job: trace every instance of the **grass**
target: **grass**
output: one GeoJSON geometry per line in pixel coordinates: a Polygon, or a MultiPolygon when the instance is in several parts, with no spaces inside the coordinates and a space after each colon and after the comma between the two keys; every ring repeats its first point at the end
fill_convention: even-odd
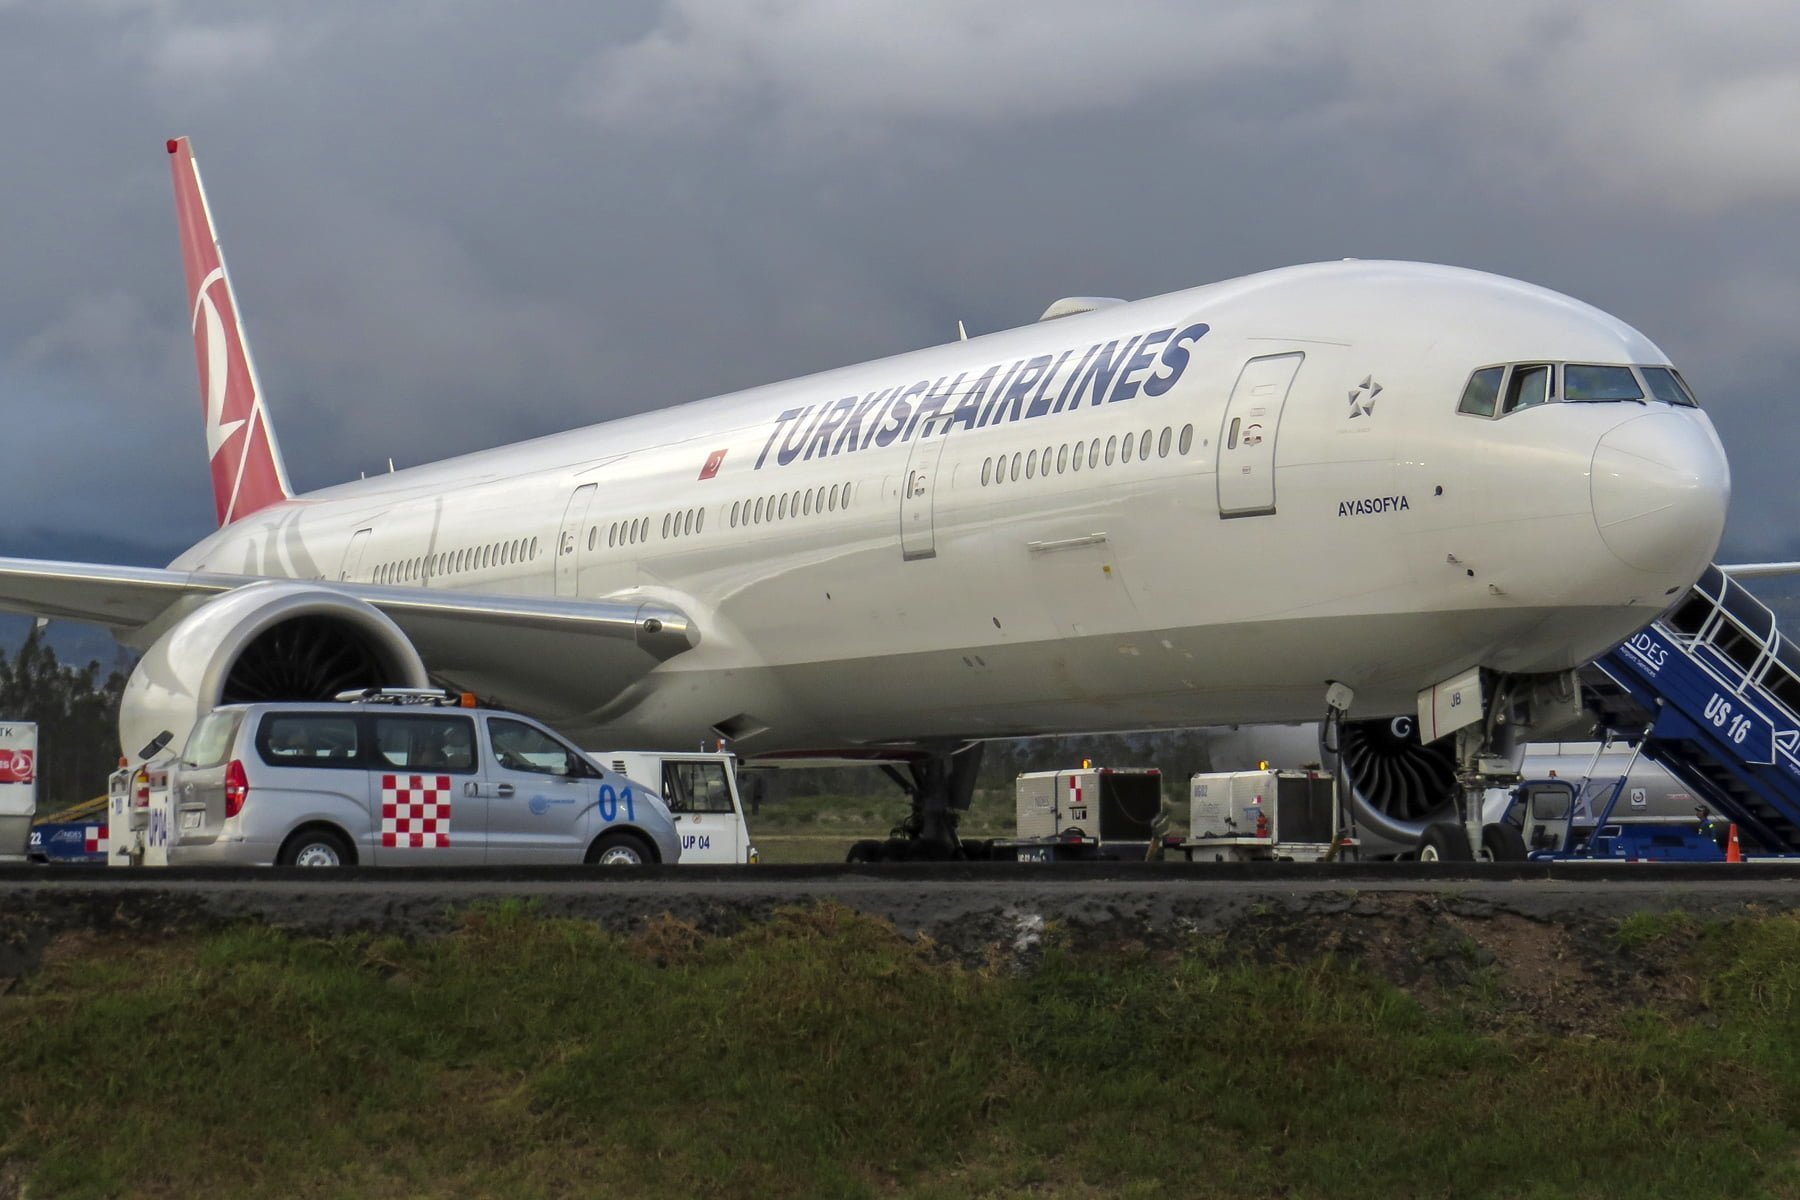
{"type": "Polygon", "coordinates": [[[38,973],[0,1000],[0,1180],[22,1178],[30,1196],[992,1196],[1787,1196],[1800,1194],[1800,919],[1784,917],[1630,930],[1635,953],[1673,955],[1702,985],[1703,1013],[1626,1012],[1600,1037],[1565,1038],[1512,1025],[1497,1034],[1452,999],[1426,1005],[1345,961],[1247,965],[1200,941],[1178,955],[1126,948],[1103,959],[1053,947],[1033,970],[958,965],[876,921],[832,905],[791,911],[723,938],[667,918],[628,938],[514,904],[468,914],[455,936],[419,941],[363,936],[318,941],[256,927],[156,941],[95,940],[57,947],[38,973]]]}

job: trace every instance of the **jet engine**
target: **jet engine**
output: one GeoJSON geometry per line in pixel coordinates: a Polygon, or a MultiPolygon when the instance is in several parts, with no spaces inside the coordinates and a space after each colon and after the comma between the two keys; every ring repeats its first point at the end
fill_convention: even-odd
{"type": "Polygon", "coordinates": [[[155,741],[177,752],[200,717],[220,704],[263,701],[328,699],[345,690],[379,686],[428,687],[430,682],[419,654],[398,625],[372,605],[351,596],[308,583],[265,580],[224,593],[177,619],[146,651],[127,682],[119,715],[120,744],[127,755],[139,756],[155,741]]]}
{"type": "Polygon", "coordinates": [[[1447,748],[1450,743],[1422,746],[1414,717],[1400,716],[1344,723],[1340,746],[1358,823],[1366,839],[1371,835],[1395,844],[1396,848],[1410,849],[1417,844],[1427,824],[1457,820],[1455,764],[1447,748]]]}

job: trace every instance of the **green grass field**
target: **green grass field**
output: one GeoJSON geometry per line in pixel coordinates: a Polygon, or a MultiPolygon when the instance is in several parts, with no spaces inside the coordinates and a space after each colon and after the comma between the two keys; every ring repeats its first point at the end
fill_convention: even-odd
{"type": "Polygon", "coordinates": [[[153,942],[90,939],[56,945],[42,969],[0,999],[0,1193],[30,1196],[867,1196],[1704,1197],[1800,1195],[1800,920],[1785,916],[1700,927],[1677,918],[1629,921],[1617,937],[1690,983],[1679,1006],[1611,1013],[1595,1032],[1563,1037],[1497,1015],[1479,981],[1453,994],[1418,999],[1344,961],[1246,966],[1198,940],[1180,954],[1123,948],[1102,959],[1052,948],[1035,968],[961,966],[878,922],[832,906],[795,911],[721,939],[666,920],[629,939],[511,906],[467,915],[458,934],[415,942],[362,936],[320,941],[254,928],[153,942]]]}

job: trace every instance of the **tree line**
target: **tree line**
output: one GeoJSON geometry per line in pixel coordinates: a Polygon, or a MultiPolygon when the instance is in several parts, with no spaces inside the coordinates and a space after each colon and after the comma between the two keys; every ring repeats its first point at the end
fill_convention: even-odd
{"type": "Polygon", "coordinates": [[[62,663],[35,625],[12,654],[0,648],[0,720],[28,721],[38,725],[37,777],[39,813],[48,813],[105,793],[108,775],[116,768],[118,755],[117,716],[129,669],[128,664],[104,670],[97,659],[79,667],[62,663]]]}

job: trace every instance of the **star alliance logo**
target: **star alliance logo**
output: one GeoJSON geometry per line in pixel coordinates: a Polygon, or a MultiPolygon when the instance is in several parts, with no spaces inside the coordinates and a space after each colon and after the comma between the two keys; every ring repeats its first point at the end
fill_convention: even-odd
{"type": "Polygon", "coordinates": [[[1372,376],[1367,376],[1359,385],[1348,393],[1351,419],[1372,414],[1376,400],[1383,389],[1381,385],[1373,381],[1372,376]]]}

